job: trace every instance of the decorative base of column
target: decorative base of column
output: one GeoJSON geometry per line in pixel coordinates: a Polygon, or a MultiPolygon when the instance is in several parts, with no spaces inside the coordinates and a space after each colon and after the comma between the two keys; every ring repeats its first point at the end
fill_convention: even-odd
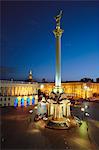
{"type": "MultiPolygon", "coordinates": [[[[69,119],[71,118],[70,109],[70,101],[67,99],[66,99],[64,91],[62,87],[54,87],[51,94],[50,95],[51,103],[49,100],[49,103],[53,104],[53,112],[48,115],[52,115],[48,117],[48,120],[45,127],[52,129],[68,129],[76,125],[77,124],[72,122],[76,122],[75,121],[74,117],[73,119],[69,119]]],[[[48,109],[52,109],[52,107],[51,107],[48,109]]]]}
{"type": "Polygon", "coordinates": [[[50,117],[48,121],[45,126],[47,128],[54,129],[58,129],[56,130],[61,129],[68,129],[79,126],[79,124],[75,118],[76,117],[71,116],[73,117],[69,116],[71,117],[65,118],[66,117],[62,118],[62,120],[57,119],[59,120],[54,120],[50,117]]]}
{"type": "Polygon", "coordinates": [[[60,121],[64,121],[64,118],[54,118],[53,116],[52,120],[55,121],[59,122],[60,121]]]}
{"type": "Polygon", "coordinates": [[[62,118],[62,120],[59,119],[57,120],[50,119],[47,123],[45,127],[52,129],[69,129],[70,127],[66,120],[66,118],[62,118]]]}
{"type": "Polygon", "coordinates": [[[54,94],[60,93],[58,94],[64,93],[64,89],[61,87],[54,87],[52,90],[52,92],[56,93],[54,94]]]}

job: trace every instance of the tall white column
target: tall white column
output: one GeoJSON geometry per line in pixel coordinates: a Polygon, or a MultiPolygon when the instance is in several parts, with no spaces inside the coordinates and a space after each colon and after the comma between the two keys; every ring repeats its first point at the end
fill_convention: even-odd
{"type": "Polygon", "coordinates": [[[63,115],[66,116],[66,104],[67,103],[63,104],[63,115]]]}
{"type": "Polygon", "coordinates": [[[68,103],[67,106],[67,117],[70,116],[70,103],[68,103]]]}
{"type": "Polygon", "coordinates": [[[54,113],[54,106],[51,102],[50,109],[50,115],[53,115],[54,113]]]}
{"type": "Polygon", "coordinates": [[[60,27],[60,25],[61,13],[55,17],[56,23],[56,28],[53,32],[55,36],[56,40],[56,74],[55,83],[55,87],[61,87],[61,38],[63,31],[60,27]]]}
{"type": "Polygon", "coordinates": [[[61,40],[60,36],[56,36],[56,78],[55,82],[56,80],[55,85],[56,87],[60,87],[61,85],[61,48],[60,43],[61,45],[61,40]]]}
{"type": "Polygon", "coordinates": [[[58,106],[54,105],[54,118],[57,118],[57,107],[58,106]]]}

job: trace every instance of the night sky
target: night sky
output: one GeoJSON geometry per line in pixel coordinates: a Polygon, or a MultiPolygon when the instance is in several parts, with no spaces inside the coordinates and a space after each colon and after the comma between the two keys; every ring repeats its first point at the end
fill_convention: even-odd
{"type": "Polygon", "coordinates": [[[59,12],[59,10],[63,10],[63,15],[61,21],[61,27],[64,31],[62,38],[62,50],[61,54],[62,64],[62,80],[66,81],[67,80],[79,80],[84,77],[89,77],[94,79],[99,77],[99,2],[90,1],[90,2],[71,1],[57,2],[59,1],[51,2],[47,2],[41,1],[33,2],[35,1],[28,2],[26,1],[22,2],[16,1],[18,2],[2,2],[2,11],[1,16],[2,14],[1,21],[2,21],[1,28],[1,57],[2,55],[1,63],[0,72],[2,72],[1,77],[2,79],[7,78],[22,79],[26,79],[28,75],[29,70],[32,69],[34,79],[38,80],[44,78],[49,81],[54,80],[55,72],[55,38],[53,32],[52,32],[55,28],[55,22],[54,18],[59,12]]]}

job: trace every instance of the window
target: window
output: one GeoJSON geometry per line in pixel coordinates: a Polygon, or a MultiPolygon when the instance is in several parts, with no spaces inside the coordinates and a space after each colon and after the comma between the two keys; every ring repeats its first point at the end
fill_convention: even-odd
{"type": "Polygon", "coordinates": [[[6,106],[6,103],[3,105],[6,106]]]}
{"type": "Polygon", "coordinates": [[[8,106],[10,106],[10,103],[8,103],[8,106]]]}
{"type": "Polygon", "coordinates": [[[10,101],[10,98],[7,99],[10,101]]]}
{"type": "Polygon", "coordinates": [[[1,100],[2,102],[2,97],[1,100]]]}

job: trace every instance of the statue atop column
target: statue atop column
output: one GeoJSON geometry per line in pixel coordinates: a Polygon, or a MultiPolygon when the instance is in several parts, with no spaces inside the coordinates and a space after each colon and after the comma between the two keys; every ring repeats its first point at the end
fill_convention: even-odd
{"type": "Polygon", "coordinates": [[[60,27],[60,21],[62,14],[62,9],[59,14],[60,15],[58,15],[55,17],[54,17],[56,21],[56,27],[60,27]]]}

